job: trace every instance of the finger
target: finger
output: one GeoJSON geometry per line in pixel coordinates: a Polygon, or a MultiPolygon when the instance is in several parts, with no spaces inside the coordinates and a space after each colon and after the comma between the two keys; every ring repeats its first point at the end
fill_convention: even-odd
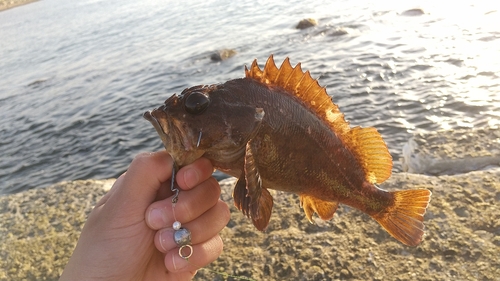
{"type": "MultiPolygon", "coordinates": [[[[198,244],[192,246],[192,255],[187,260],[183,258],[179,255],[179,250],[176,248],[168,252],[165,256],[165,266],[169,272],[194,271],[198,269],[207,265],[217,259],[222,252],[223,246],[223,242],[219,235],[217,235],[202,243],[198,244]]],[[[189,249],[184,249],[183,255],[189,254],[189,249]]]]}
{"type": "Polygon", "coordinates": [[[157,195],[154,201],[158,201],[163,200],[169,197],[174,195],[174,193],[171,189],[171,179],[169,179],[161,185],[157,193],[157,195]]]}
{"type": "MultiPolygon", "coordinates": [[[[175,280],[179,281],[188,280],[188,281],[193,279],[197,272],[198,271],[182,271],[184,272],[169,273],[167,279],[168,280],[175,280]]],[[[146,278],[143,280],[151,280],[146,278]]]]}
{"type": "Polygon", "coordinates": [[[151,204],[146,212],[146,222],[151,229],[157,230],[168,227],[171,227],[174,221],[178,221],[184,224],[193,220],[217,204],[220,194],[220,187],[217,181],[212,177],[200,184],[196,188],[187,191],[183,191],[179,193],[178,201],[173,209],[172,204],[171,197],[164,200],[155,202],[151,204]]]}
{"type": "Polygon", "coordinates": [[[184,167],[179,170],[176,176],[176,181],[181,189],[186,190],[191,189],[200,183],[208,179],[212,175],[213,171],[213,166],[209,159],[204,158],[200,158],[191,164],[184,167]]]}
{"type": "Polygon", "coordinates": [[[110,190],[98,201],[94,207],[95,208],[97,208],[105,204],[111,195],[114,194],[123,180],[124,174],[122,174],[114,183],[110,190]]]}
{"type": "Polygon", "coordinates": [[[165,150],[153,153],[142,153],[137,155],[132,162],[128,170],[123,177],[122,184],[119,185],[119,189],[111,195],[107,202],[113,201],[113,206],[125,206],[116,211],[122,212],[126,211],[135,212],[136,208],[146,208],[155,198],[159,189],[171,176],[173,161],[169,154],[165,150]]]}
{"type": "MultiPolygon", "coordinates": [[[[230,214],[229,209],[226,203],[221,200],[213,207],[196,219],[181,226],[190,231],[191,235],[191,244],[198,244],[206,241],[218,234],[227,224],[230,218],[230,214]]],[[[174,229],[170,227],[157,231],[154,241],[156,247],[160,252],[167,253],[168,251],[178,247],[174,240],[174,229]]]]}

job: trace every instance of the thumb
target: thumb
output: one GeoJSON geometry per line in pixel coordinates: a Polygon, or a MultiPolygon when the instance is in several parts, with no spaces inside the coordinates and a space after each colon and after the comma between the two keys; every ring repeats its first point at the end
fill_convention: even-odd
{"type": "Polygon", "coordinates": [[[169,180],[172,174],[173,161],[170,155],[165,151],[150,153],[143,153],[139,154],[135,157],[126,173],[118,179],[113,187],[113,192],[110,196],[105,205],[111,206],[114,210],[123,213],[136,214],[138,209],[145,210],[155,199],[163,183],[169,180]]]}

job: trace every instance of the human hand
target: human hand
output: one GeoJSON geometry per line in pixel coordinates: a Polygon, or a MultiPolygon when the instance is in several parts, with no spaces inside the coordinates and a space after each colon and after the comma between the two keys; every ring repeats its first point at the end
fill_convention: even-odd
{"type": "Polygon", "coordinates": [[[119,177],[109,192],[100,200],[92,211],[83,229],[77,245],[60,279],[66,280],[191,280],[199,266],[204,266],[215,260],[221,254],[223,245],[218,233],[229,222],[229,210],[226,203],[219,200],[220,188],[216,180],[212,177],[213,167],[208,159],[202,158],[180,169],[176,176],[176,181],[181,190],[176,206],[172,210],[170,180],[173,161],[166,151],[141,154],[135,157],[126,173],[119,177]],[[171,211],[175,210],[175,217],[191,234],[193,254],[188,261],[179,256],[178,247],[174,242],[172,224],[175,218],[171,211]]]}

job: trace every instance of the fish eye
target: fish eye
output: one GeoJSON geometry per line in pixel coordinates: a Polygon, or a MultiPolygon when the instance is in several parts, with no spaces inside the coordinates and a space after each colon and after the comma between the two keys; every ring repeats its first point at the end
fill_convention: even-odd
{"type": "Polygon", "coordinates": [[[209,98],[207,96],[200,92],[192,92],[186,99],[184,105],[187,112],[195,115],[203,113],[205,109],[206,109],[210,102],[209,98]]]}

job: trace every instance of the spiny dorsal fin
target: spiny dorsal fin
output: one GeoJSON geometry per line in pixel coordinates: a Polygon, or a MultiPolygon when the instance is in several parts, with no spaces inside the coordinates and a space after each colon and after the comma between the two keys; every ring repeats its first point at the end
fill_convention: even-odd
{"type": "Polygon", "coordinates": [[[249,69],[245,68],[245,77],[251,78],[269,86],[280,87],[298,98],[333,130],[336,134],[350,149],[361,163],[366,174],[366,180],[372,183],[380,183],[386,180],[390,176],[392,169],[392,159],[385,144],[380,135],[374,128],[350,128],[349,123],[345,121],[343,113],[339,109],[337,105],[333,103],[325,88],[320,86],[317,80],[313,79],[308,71],[303,72],[300,63],[292,67],[287,57],[279,68],[277,68],[272,54],[268,59],[263,70],[260,69],[255,59],[249,69]]]}

